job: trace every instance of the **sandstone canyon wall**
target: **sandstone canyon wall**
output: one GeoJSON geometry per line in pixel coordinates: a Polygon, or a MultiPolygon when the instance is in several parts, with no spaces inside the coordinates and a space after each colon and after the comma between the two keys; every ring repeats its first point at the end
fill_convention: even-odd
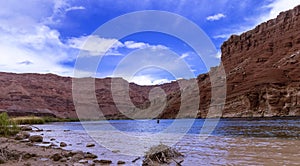
{"type": "MultiPolygon", "coordinates": [[[[239,35],[233,35],[222,45],[221,49],[222,53],[221,60],[226,73],[226,102],[222,111],[222,117],[269,117],[292,116],[300,116],[300,68],[299,64],[300,58],[300,5],[293,9],[282,13],[275,19],[270,20],[259,25],[254,29],[239,35]]],[[[211,88],[210,77],[214,73],[222,71],[221,67],[211,68],[210,74],[202,74],[197,77],[200,91],[200,103],[198,113],[198,117],[205,118],[211,105],[211,88]]],[[[172,118],[179,111],[180,101],[180,94],[179,92],[169,99],[169,103],[161,117],[172,118]]],[[[193,110],[186,110],[190,112],[193,110]]],[[[224,87],[220,86],[219,89],[224,87]]]]}
{"type": "Polygon", "coordinates": [[[228,92],[226,106],[222,116],[229,117],[235,116],[250,117],[289,116],[300,116],[300,70],[299,66],[300,54],[300,5],[291,10],[286,12],[282,12],[276,19],[270,20],[258,26],[254,29],[238,36],[233,36],[222,45],[222,60],[227,76],[227,86],[228,92]]]}

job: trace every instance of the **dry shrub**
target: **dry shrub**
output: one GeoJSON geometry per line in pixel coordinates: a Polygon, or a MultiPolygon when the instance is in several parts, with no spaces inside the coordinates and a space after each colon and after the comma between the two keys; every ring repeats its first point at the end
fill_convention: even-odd
{"type": "Polygon", "coordinates": [[[143,164],[143,166],[151,166],[155,165],[168,164],[172,162],[173,161],[177,163],[177,165],[181,165],[180,164],[183,160],[179,162],[178,163],[175,159],[179,157],[183,157],[183,155],[175,149],[163,144],[161,144],[150,148],[146,153],[144,157],[143,164]]]}

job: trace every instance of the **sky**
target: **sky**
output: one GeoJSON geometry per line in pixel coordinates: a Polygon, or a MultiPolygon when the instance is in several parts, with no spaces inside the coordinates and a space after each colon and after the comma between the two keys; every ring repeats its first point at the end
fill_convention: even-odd
{"type": "MultiPolygon", "coordinates": [[[[37,0],[11,1],[0,1],[1,8],[0,13],[0,72],[27,73],[51,73],[63,76],[74,76],[74,68],[79,61],[84,61],[85,67],[78,69],[83,72],[87,72],[97,78],[120,76],[131,82],[143,85],[159,84],[182,78],[191,78],[208,71],[210,67],[220,64],[220,46],[233,34],[240,34],[267,20],[274,18],[282,11],[288,10],[300,4],[300,0],[201,0],[197,1],[177,0],[118,0],[95,0],[75,1],[47,0],[41,1],[37,0]],[[171,12],[190,21],[202,29],[215,46],[217,53],[211,58],[209,65],[205,62],[193,47],[178,37],[165,33],[150,31],[143,31],[134,33],[118,38],[96,34],[97,30],[112,20],[129,13],[142,11],[151,10],[171,12]],[[97,64],[97,69],[89,69],[90,64],[97,64]]],[[[147,20],[136,19],[133,25],[125,23],[117,27],[112,27],[110,31],[122,31],[140,24],[146,23],[147,20]]],[[[183,34],[186,26],[178,26],[174,29],[180,29],[183,34]]]]}

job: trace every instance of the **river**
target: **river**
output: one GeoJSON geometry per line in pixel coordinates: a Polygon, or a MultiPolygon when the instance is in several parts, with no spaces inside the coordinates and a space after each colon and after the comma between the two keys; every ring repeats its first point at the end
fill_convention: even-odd
{"type": "Polygon", "coordinates": [[[300,165],[300,118],[274,118],[272,119],[222,119],[218,121],[216,126],[204,126],[214,130],[210,133],[200,134],[203,129],[204,119],[161,120],[158,124],[156,120],[120,120],[102,121],[78,122],[54,123],[34,126],[44,129],[43,133],[45,141],[53,142],[58,145],[61,142],[65,142],[69,145],[63,149],[72,150],[81,150],[90,152],[96,154],[99,158],[112,160],[116,166],[116,160],[121,160],[126,161],[127,165],[141,165],[142,159],[132,164],[132,161],[152,146],[161,143],[171,145],[185,155],[182,165],[300,165]],[[86,143],[95,143],[95,147],[86,148],[86,143]],[[57,140],[50,141],[51,138],[55,138],[57,140]]]}

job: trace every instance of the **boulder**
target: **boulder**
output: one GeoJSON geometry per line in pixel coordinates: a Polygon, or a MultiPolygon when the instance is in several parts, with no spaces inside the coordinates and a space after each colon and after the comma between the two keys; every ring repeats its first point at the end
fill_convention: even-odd
{"type": "Polygon", "coordinates": [[[103,159],[99,160],[93,160],[94,163],[101,164],[110,164],[113,162],[110,160],[106,160],[103,159]]]}
{"type": "Polygon", "coordinates": [[[60,147],[66,147],[68,145],[64,142],[61,142],[60,145],[60,147]]]}
{"type": "Polygon", "coordinates": [[[40,135],[33,135],[29,137],[29,141],[34,142],[43,142],[43,137],[40,135]]]}
{"type": "Polygon", "coordinates": [[[84,154],[82,153],[78,153],[74,155],[73,155],[71,159],[72,162],[77,162],[83,159],[84,159],[84,154]]]}
{"type": "Polygon", "coordinates": [[[120,165],[122,164],[125,164],[127,162],[123,161],[121,161],[121,160],[116,163],[120,165]]]}
{"type": "Polygon", "coordinates": [[[67,162],[67,158],[63,158],[59,160],[61,161],[59,162],[67,162]]]}
{"type": "Polygon", "coordinates": [[[88,158],[93,159],[97,158],[98,156],[89,152],[88,152],[84,154],[84,158],[88,158]]]}
{"type": "Polygon", "coordinates": [[[25,131],[23,131],[19,132],[17,135],[16,133],[15,139],[17,140],[21,140],[26,139],[30,137],[30,134],[29,133],[25,131]]]}
{"type": "Polygon", "coordinates": [[[58,153],[56,153],[50,157],[53,161],[58,161],[64,157],[60,154],[58,153]]]}

